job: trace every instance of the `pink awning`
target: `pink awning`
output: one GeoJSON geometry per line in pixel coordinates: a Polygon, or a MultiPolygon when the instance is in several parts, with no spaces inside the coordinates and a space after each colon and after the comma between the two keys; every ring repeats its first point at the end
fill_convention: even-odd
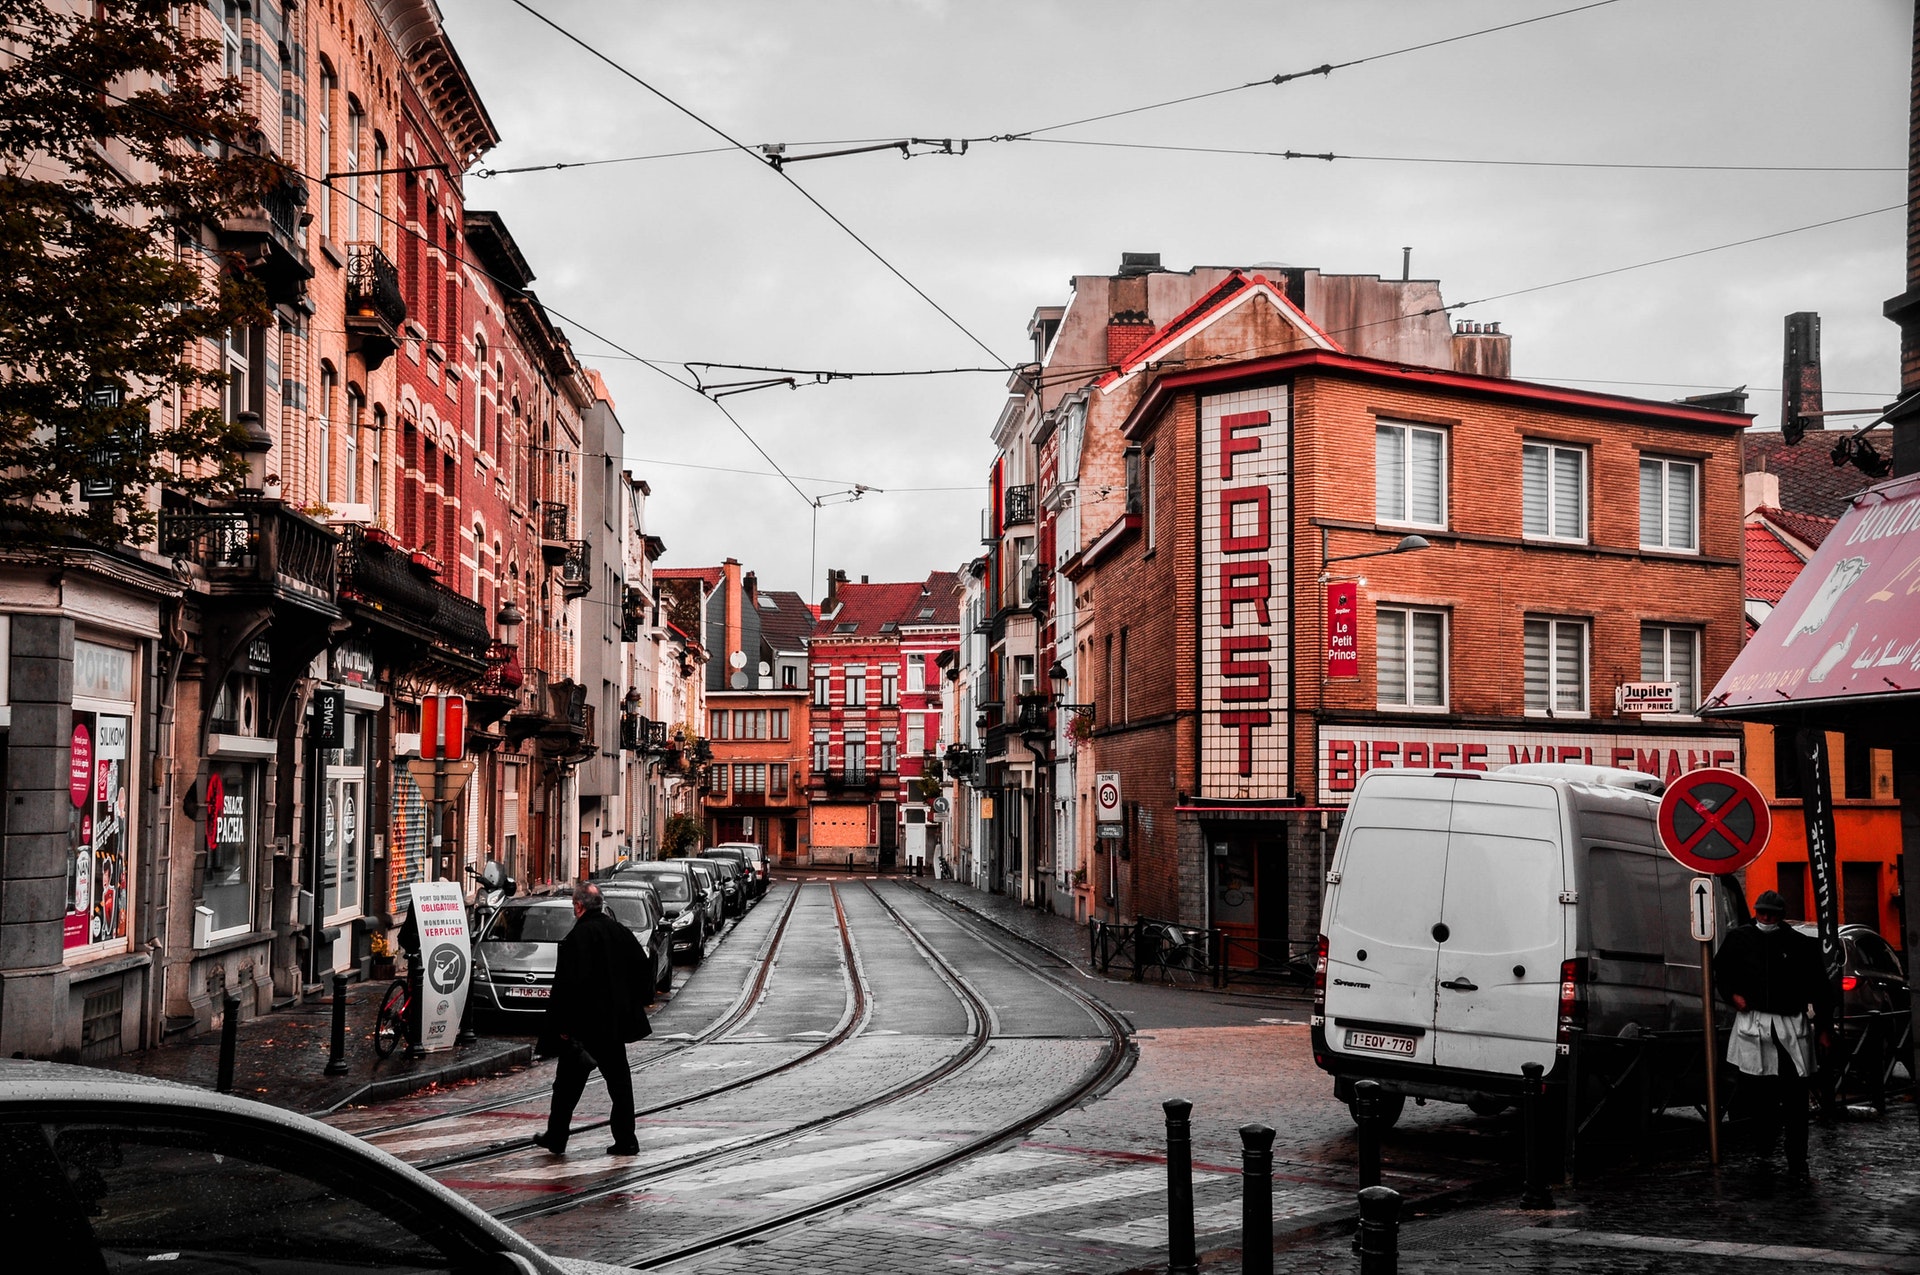
{"type": "Polygon", "coordinates": [[[1920,475],[1909,475],[1883,483],[1859,494],[1709,696],[1702,712],[1738,717],[1766,715],[1768,709],[1858,704],[1920,694],[1920,475]]]}

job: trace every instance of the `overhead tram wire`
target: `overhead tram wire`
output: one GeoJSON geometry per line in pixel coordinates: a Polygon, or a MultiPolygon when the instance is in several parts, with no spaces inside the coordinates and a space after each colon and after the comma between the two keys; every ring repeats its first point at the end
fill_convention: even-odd
{"type": "Polygon", "coordinates": [[[1414,156],[1242,148],[1082,139],[1023,137],[1009,140],[1024,140],[1045,145],[1302,160],[1498,167],[1618,171],[1801,173],[1843,174],[1852,173],[1906,174],[1906,166],[1844,165],[1722,164],[1510,159],[1445,156],[1414,156]]]}
{"type": "MultiPolygon", "coordinates": [[[[1009,372],[1014,370],[997,352],[890,261],[788,173],[784,165],[753,149],[650,83],[635,72],[536,9],[526,0],[510,0],[513,4],[567,40],[751,158],[761,166],[772,170],[880,264],[937,312],[972,343],[1009,372]]],[[[1617,0],[1598,0],[1599,3],[1613,3],[1617,0]]]]}

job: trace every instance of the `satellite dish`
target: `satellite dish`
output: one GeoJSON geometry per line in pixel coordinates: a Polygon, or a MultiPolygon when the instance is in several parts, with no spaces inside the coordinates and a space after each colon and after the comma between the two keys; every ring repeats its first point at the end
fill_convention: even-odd
{"type": "Polygon", "coordinates": [[[729,664],[731,668],[738,670],[745,667],[747,660],[746,654],[742,651],[736,650],[729,655],[729,664]]]}
{"type": "Polygon", "coordinates": [[[749,677],[744,671],[736,671],[731,676],[729,684],[733,690],[745,690],[749,688],[749,677]]]}
{"type": "Polygon", "coordinates": [[[763,677],[770,676],[772,672],[772,668],[769,662],[762,661],[758,663],[758,674],[763,677]]]}

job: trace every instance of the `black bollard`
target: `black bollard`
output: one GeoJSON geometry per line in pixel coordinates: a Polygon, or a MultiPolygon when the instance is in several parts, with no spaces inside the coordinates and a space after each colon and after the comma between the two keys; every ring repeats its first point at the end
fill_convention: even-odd
{"type": "Polygon", "coordinates": [[[1372,1186],[1359,1191],[1360,1219],[1356,1246],[1360,1256],[1359,1275],[1397,1275],[1398,1229],[1401,1198],[1397,1192],[1381,1186],[1372,1186]]]}
{"type": "Polygon", "coordinates": [[[1249,1124],[1239,1129],[1242,1145],[1242,1275],[1273,1275],[1272,1153],[1275,1131],[1265,1125],[1249,1124]]]}
{"type": "Polygon", "coordinates": [[[325,1075],[345,1075],[349,1069],[345,1059],[347,975],[336,972],[333,976],[333,987],[330,1056],[324,1070],[325,1075]]]}
{"type": "Polygon", "coordinates": [[[1144,963],[1146,959],[1146,928],[1144,920],[1136,919],[1133,925],[1133,962],[1131,979],[1135,982],[1142,982],[1144,978],[1144,963]]]}
{"type": "Polygon", "coordinates": [[[223,1001],[223,1022],[220,1045],[216,1086],[217,1093],[232,1093],[239,1020],[240,998],[228,992],[223,1001]]]}
{"type": "Polygon", "coordinates": [[[1359,1168],[1359,1184],[1362,1189],[1380,1186],[1381,1175],[1380,1085],[1374,1080],[1361,1080],[1355,1084],[1354,1109],[1358,1126],[1359,1168]]]}
{"type": "Polygon", "coordinates": [[[1526,1209],[1549,1209],[1553,1207],[1552,1197],[1546,1185],[1541,1142],[1542,1131],[1539,1109],[1542,1096],[1542,1078],[1545,1070],[1540,1063],[1530,1062],[1522,1065],[1523,1080],[1522,1106],[1524,1150],[1524,1183],[1521,1204],[1526,1209]]]}
{"type": "Polygon", "coordinates": [[[1180,1099],[1170,1099],[1163,1102],[1167,1129],[1168,1237],[1169,1246],[1168,1275],[1196,1275],[1197,1265],[1191,1156],[1190,1102],[1180,1099]]]}

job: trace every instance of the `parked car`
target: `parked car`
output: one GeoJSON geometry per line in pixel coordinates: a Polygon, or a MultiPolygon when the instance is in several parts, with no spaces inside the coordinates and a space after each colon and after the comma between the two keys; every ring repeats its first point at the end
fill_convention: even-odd
{"type": "Polygon", "coordinates": [[[614,887],[629,881],[650,883],[656,890],[667,918],[670,954],[685,956],[691,964],[699,964],[704,955],[705,940],[717,927],[709,920],[708,885],[697,878],[687,860],[676,859],[632,864],[618,872],[610,882],[614,887]]]}
{"type": "MultiPolygon", "coordinates": [[[[1356,787],[1327,878],[1311,1031],[1315,1062],[1334,1077],[1336,1095],[1352,1104],[1357,1080],[1378,1080],[1388,1118],[1396,1118],[1407,1097],[1463,1102],[1485,1115],[1518,1099],[1529,1062],[1544,1068],[1550,1099],[1570,1099],[1583,1114],[1608,1099],[1609,1082],[1639,1061],[1659,1080],[1652,1106],[1689,1103],[1704,1086],[1700,1041],[1700,946],[1689,933],[1688,872],[1664,853],[1655,824],[1662,781],[1634,772],[1572,765],[1518,765],[1495,772],[1373,770],[1356,787]]],[[[1746,903],[1731,878],[1719,877],[1718,933],[1746,920],[1746,903]]]]}
{"type": "Polygon", "coordinates": [[[710,930],[717,933],[723,926],[727,915],[724,896],[716,870],[711,862],[699,859],[689,859],[688,868],[701,883],[706,892],[705,905],[707,912],[710,930]]]}
{"type": "MultiPolygon", "coordinates": [[[[544,895],[512,898],[503,905],[487,939],[476,946],[472,990],[478,1012],[528,1020],[544,1012],[551,993],[560,942],[576,923],[569,896],[544,895]]],[[[530,1020],[522,1029],[535,1030],[530,1020]]]]}
{"type": "Polygon", "coordinates": [[[671,984],[672,971],[668,919],[657,888],[653,883],[629,878],[623,881],[609,880],[602,882],[600,888],[610,910],[633,933],[647,953],[655,992],[667,990],[671,984]]]}
{"type": "Polygon", "coordinates": [[[31,1221],[43,1257],[21,1259],[34,1268],[99,1271],[144,1268],[188,1272],[291,1270],[534,1272],[540,1275],[617,1271],[623,1269],[570,1259],[564,1266],[453,1191],[358,1138],[292,1112],[200,1089],[76,1065],[0,1060],[0,1155],[14,1216],[31,1221]]]}
{"type": "Polygon", "coordinates": [[[710,847],[702,852],[702,857],[714,858],[727,857],[739,860],[745,869],[752,897],[756,900],[764,895],[770,883],[770,868],[765,848],[754,843],[730,842],[710,847]]]}
{"type": "Polygon", "coordinates": [[[743,865],[737,860],[728,857],[702,857],[702,865],[714,875],[722,895],[724,917],[736,917],[744,915],[752,900],[743,865]]]}
{"type": "MultiPolygon", "coordinates": [[[[1872,927],[1856,923],[1844,925],[1839,930],[1844,960],[1841,983],[1844,1016],[1854,1016],[1893,1011],[1910,1011],[1910,993],[1905,968],[1899,953],[1872,927]]],[[[1818,939],[1817,925],[1811,922],[1796,922],[1794,928],[1807,936],[1818,939]]]]}

